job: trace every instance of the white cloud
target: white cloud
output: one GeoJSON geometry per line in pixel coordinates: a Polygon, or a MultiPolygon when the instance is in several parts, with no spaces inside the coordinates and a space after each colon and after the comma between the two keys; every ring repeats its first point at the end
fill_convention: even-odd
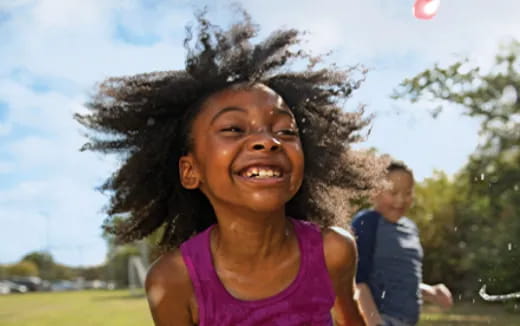
{"type": "MultiPolygon", "coordinates": [[[[79,112],[94,84],[109,76],[181,68],[184,63],[184,26],[193,19],[192,9],[207,2],[212,10],[209,15],[228,23],[231,16],[227,10],[218,9],[224,2],[199,1],[195,6],[188,1],[156,2],[154,6],[135,0],[86,1],[32,0],[13,2],[0,0],[0,8],[10,13],[9,18],[0,23],[0,63],[0,97],[10,110],[0,125],[0,175],[9,177],[8,187],[0,185],[0,218],[8,227],[0,230],[0,262],[13,261],[28,251],[46,247],[46,219],[50,221],[51,242],[57,245],[53,252],[65,263],[100,263],[104,257],[104,245],[98,236],[103,215],[99,210],[108,200],[94,190],[113,169],[115,160],[77,151],[83,142],[78,124],[71,119],[73,112],[79,112]],[[151,42],[130,44],[115,38],[119,24],[136,38],[150,38],[151,42]],[[39,91],[31,86],[33,77],[44,82],[48,80],[49,90],[39,91]],[[24,229],[27,239],[9,249],[4,243],[13,243],[20,229],[24,229]],[[12,78],[13,72],[22,69],[26,74],[21,78],[12,78]],[[90,250],[77,247],[93,242],[90,250]],[[81,251],[84,260],[77,258],[81,251]]],[[[316,54],[336,50],[330,59],[342,66],[361,63],[371,68],[367,81],[347,105],[354,108],[359,101],[369,104],[369,111],[378,113],[368,145],[376,146],[410,162],[420,176],[428,176],[432,168],[440,168],[453,172],[461,166],[476,143],[477,121],[461,119],[456,110],[449,110],[437,120],[432,120],[420,107],[391,102],[387,96],[399,81],[424,69],[434,62],[448,63],[464,56],[469,56],[479,65],[490,65],[500,41],[513,37],[520,38],[520,23],[517,18],[520,3],[503,0],[443,1],[437,17],[427,22],[415,20],[411,14],[412,1],[380,0],[266,1],[241,1],[265,34],[281,26],[309,30],[307,46],[316,54]]]]}

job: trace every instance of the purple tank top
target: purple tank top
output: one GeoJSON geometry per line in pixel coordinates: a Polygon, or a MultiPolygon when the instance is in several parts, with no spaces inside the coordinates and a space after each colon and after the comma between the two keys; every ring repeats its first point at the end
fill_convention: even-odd
{"type": "Polygon", "coordinates": [[[334,305],[335,296],[332,284],[326,267],[321,233],[318,227],[311,223],[291,218],[298,239],[301,255],[300,268],[296,278],[286,289],[271,297],[259,300],[246,301],[235,298],[226,290],[218,277],[213,265],[210,248],[210,235],[211,227],[183,243],[180,248],[194,288],[199,311],[199,326],[258,326],[262,325],[277,326],[333,326],[330,311],[334,305]]]}

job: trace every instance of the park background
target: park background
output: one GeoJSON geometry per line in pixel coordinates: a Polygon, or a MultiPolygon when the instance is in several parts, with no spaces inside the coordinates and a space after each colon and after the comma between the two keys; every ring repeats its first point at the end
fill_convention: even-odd
{"type": "MultiPolygon", "coordinates": [[[[326,60],[344,67],[360,64],[368,69],[365,81],[344,106],[349,112],[364,104],[367,115],[374,115],[369,131],[365,130],[366,141],[354,147],[389,154],[406,162],[415,172],[417,183],[415,204],[410,215],[419,225],[425,250],[424,277],[428,283],[444,282],[454,291],[457,308],[450,314],[433,311],[423,317],[438,325],[520,324],[518,300],[485,304],[478,292],[485,284],[489,293],[508,293],[520,290],[518,267],[520,260],[520,104],[517,94],[520,87],[518,54],[520,50],[520,23],[517,18],[520,3],[503,0],[474,0],[442,1],[438,15],[430,21],[419,21],[411,15],[412,0],[328,1],[238,1],[261,27],[261,37],[282,26],[307,30],[305,47],[318,54],[332,50],[326,60]]],[[[183,68],[185,51],[182,45],[186,25],[194,22],[194,12],[206,6],[213,21],[226,27],[234,18],[229,1],[182,1],[126,0],[116,1],[0,0],[0,224],[0,278],[36,276],[55,283],[55,288],[74,287],[75,281],[103,280],[118,288],[129,287],[129,257],[140,256],[144,266],[157,255],[154,237],[138,244],[117,247],[110,237],[102,233],[103,208],[109,197],[95,190],[117,165],[117,158],[78,151],[85,141],[80,126],[71,118],[75,112],[85,112],[84,102],[105,77],[183,68]]],[[[105,318],[83,318],[84,325],[112,324],[130,325],[144,318],[141,324],[150,323],[145,302],[139,292],[97,290],[71,293],[39,293],[0,297],[0,325],[23,325],[25,317],[27,325],[45,325],[47,319],[55,325],[81,307],[105,318]],[[34,306],[50,301],[39,310],[34,306]]]]}

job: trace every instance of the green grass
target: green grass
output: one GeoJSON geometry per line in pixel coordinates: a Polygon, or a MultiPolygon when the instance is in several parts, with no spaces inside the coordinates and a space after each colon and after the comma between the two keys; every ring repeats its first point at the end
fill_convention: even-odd
{"type": "MultiPolygon", "coordinates": [[[[125,326],[153,326],[144,296],[132,296],[129,291],[92,291],[49,293],[35,293],[20,295],[10,295],[0,296],[0,326],[92,326],[96,325],[125,326]]],[[[457,303],[454,308],[448,312],[443,312],[432,306],[425,306],[419,326],[480,326],[484,325],[501,326],[520,326],[520,309],[513,313],[513,309],[506,310],[504,305],[500,304],[489,305],[480,303],[457,303]]]]}
{"type": "Polygon", "coordinates": [[[144,296],[132,296],[129,291],[83,291],[77,292],[43,293],[17,294],[0,296],[0,326],[92,326],[96,325],[125,326],[149,326],[153,325],[144,296]]]}
{"type": "Polygon", "coordinates": [[[505,304],[460,303],[456,303],[453,309],[447,312],[443,312],[439,308],[432,306],[426,306],[423,310],[419,326],[480,326],[484,325],[501,326],[520,326],[520,310],[506,309],[505,304]]]}

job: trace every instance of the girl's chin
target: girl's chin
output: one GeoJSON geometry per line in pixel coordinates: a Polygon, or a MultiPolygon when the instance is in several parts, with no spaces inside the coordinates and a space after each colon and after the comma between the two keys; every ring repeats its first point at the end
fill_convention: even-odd
{"type": "Polygon", "coordinates": [[[269,214],[282,211],[285,207],[286,201],[280,200],[280,197],[272,198],[262,196],[261,198],[260,196],[256,198],[249,198],[249,200],[243,202],[242,205],[247,207],[250,210],[255,212],[269,214]]]}

